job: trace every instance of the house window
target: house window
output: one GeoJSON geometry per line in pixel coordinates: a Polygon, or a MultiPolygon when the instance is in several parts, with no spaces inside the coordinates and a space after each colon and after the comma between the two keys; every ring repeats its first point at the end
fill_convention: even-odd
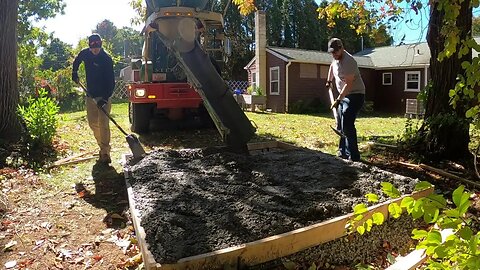
{"type": "Polygon", "coordinates": [[[420,71],[408,71],[410,72],[405,72],[405,91],[419,92],[420,90],[420,71]]]}
{"type": "Polygon", "coordinates": [[[278,95],[280,94],[279,87],[279,68],[278,66],[276,67],[271,67],[270,70],[270,94],[273,95],[278,95]]]}
{"type": "Polygon", "coordinates": [[[317,70],[317,65],[315,64],[309,64],[301,63],[300,66],[300,78],[311,78],[316,79],[318,71],[317,70]]]}
{"type": "Polygon", "coordinates": [[[257,80],[256,75],[257,77],[257,73],[253,72],[251,74],[251,85],[254,89],[257,84],[256,82],[257,80]]]}
{"type": "Polygon", "coordinates": [[[326,79],[328,75],[329,70],[329,66],[322,66],[324,65],[320,66],[320,78],[322,79],[326,79]]]}
{"type": "Polygon", "coordinates": [[[382,73],[382,84],[385,85],[392,85],[392,73],[382,73]]]}

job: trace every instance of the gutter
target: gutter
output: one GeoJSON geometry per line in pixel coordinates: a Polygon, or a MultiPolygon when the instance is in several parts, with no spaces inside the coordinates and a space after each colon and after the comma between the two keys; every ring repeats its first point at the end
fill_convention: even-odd
{"type": "Polygon", "coordinates": [[[285,112],[288,113],[289,109],[289,68],[292,63],[293,62],[289,61],[286,66],[286,71],[285,78],[286,76],[285,89],[286,96],[285,107],[285,112]]]}

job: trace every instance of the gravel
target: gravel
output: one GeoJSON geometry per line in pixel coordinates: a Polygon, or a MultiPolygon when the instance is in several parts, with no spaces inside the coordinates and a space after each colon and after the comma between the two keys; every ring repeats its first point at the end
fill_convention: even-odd
{"type": "MultiPolygon", "coordinates": [[[[381,194],[381,182],[390,182],[404,194],[411,193],[418,180],[398,175],[358,162],[347,161],[321,152],[305,149],[257,151],[247,155],[243,155],[226,152],[221,148],[205,148],[203,149],[158,150],[151,153],[135,165],[125,166],[128,173],[127,180],[132,187],[136,209],[140,213],[141,225],[146,233],[146,241],[157,263],[165,264],[174,263],[182,258],[205,253],[241,244],[300,228],[352,212],[352,206],[366,201],[364,194],[369,193],[381,194]]],[[[382,195],[380,201],[389,199],[382,195]]]]}

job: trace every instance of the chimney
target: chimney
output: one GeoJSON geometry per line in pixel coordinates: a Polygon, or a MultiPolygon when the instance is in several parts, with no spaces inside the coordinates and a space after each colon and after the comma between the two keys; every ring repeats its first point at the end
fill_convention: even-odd
{"type": "Polygon", "coordinates": [[[266,66],[266,47],[267,43],[266,38],[266,15],[264,11],[256,11],[255,16],[255,54],[256,80],[257,84],[266,94],[268,91],[267,86],[266,75],[267,71],[266,66]]]}

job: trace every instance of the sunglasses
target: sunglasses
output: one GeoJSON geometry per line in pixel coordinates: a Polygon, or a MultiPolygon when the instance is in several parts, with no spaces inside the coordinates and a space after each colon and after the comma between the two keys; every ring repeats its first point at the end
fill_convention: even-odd
{"type": "Polygon", "coordinates": [[[89,43],[89,47],[92,48],[100,48],[102,44],[102,41],[93,41],[89,43]]]}

